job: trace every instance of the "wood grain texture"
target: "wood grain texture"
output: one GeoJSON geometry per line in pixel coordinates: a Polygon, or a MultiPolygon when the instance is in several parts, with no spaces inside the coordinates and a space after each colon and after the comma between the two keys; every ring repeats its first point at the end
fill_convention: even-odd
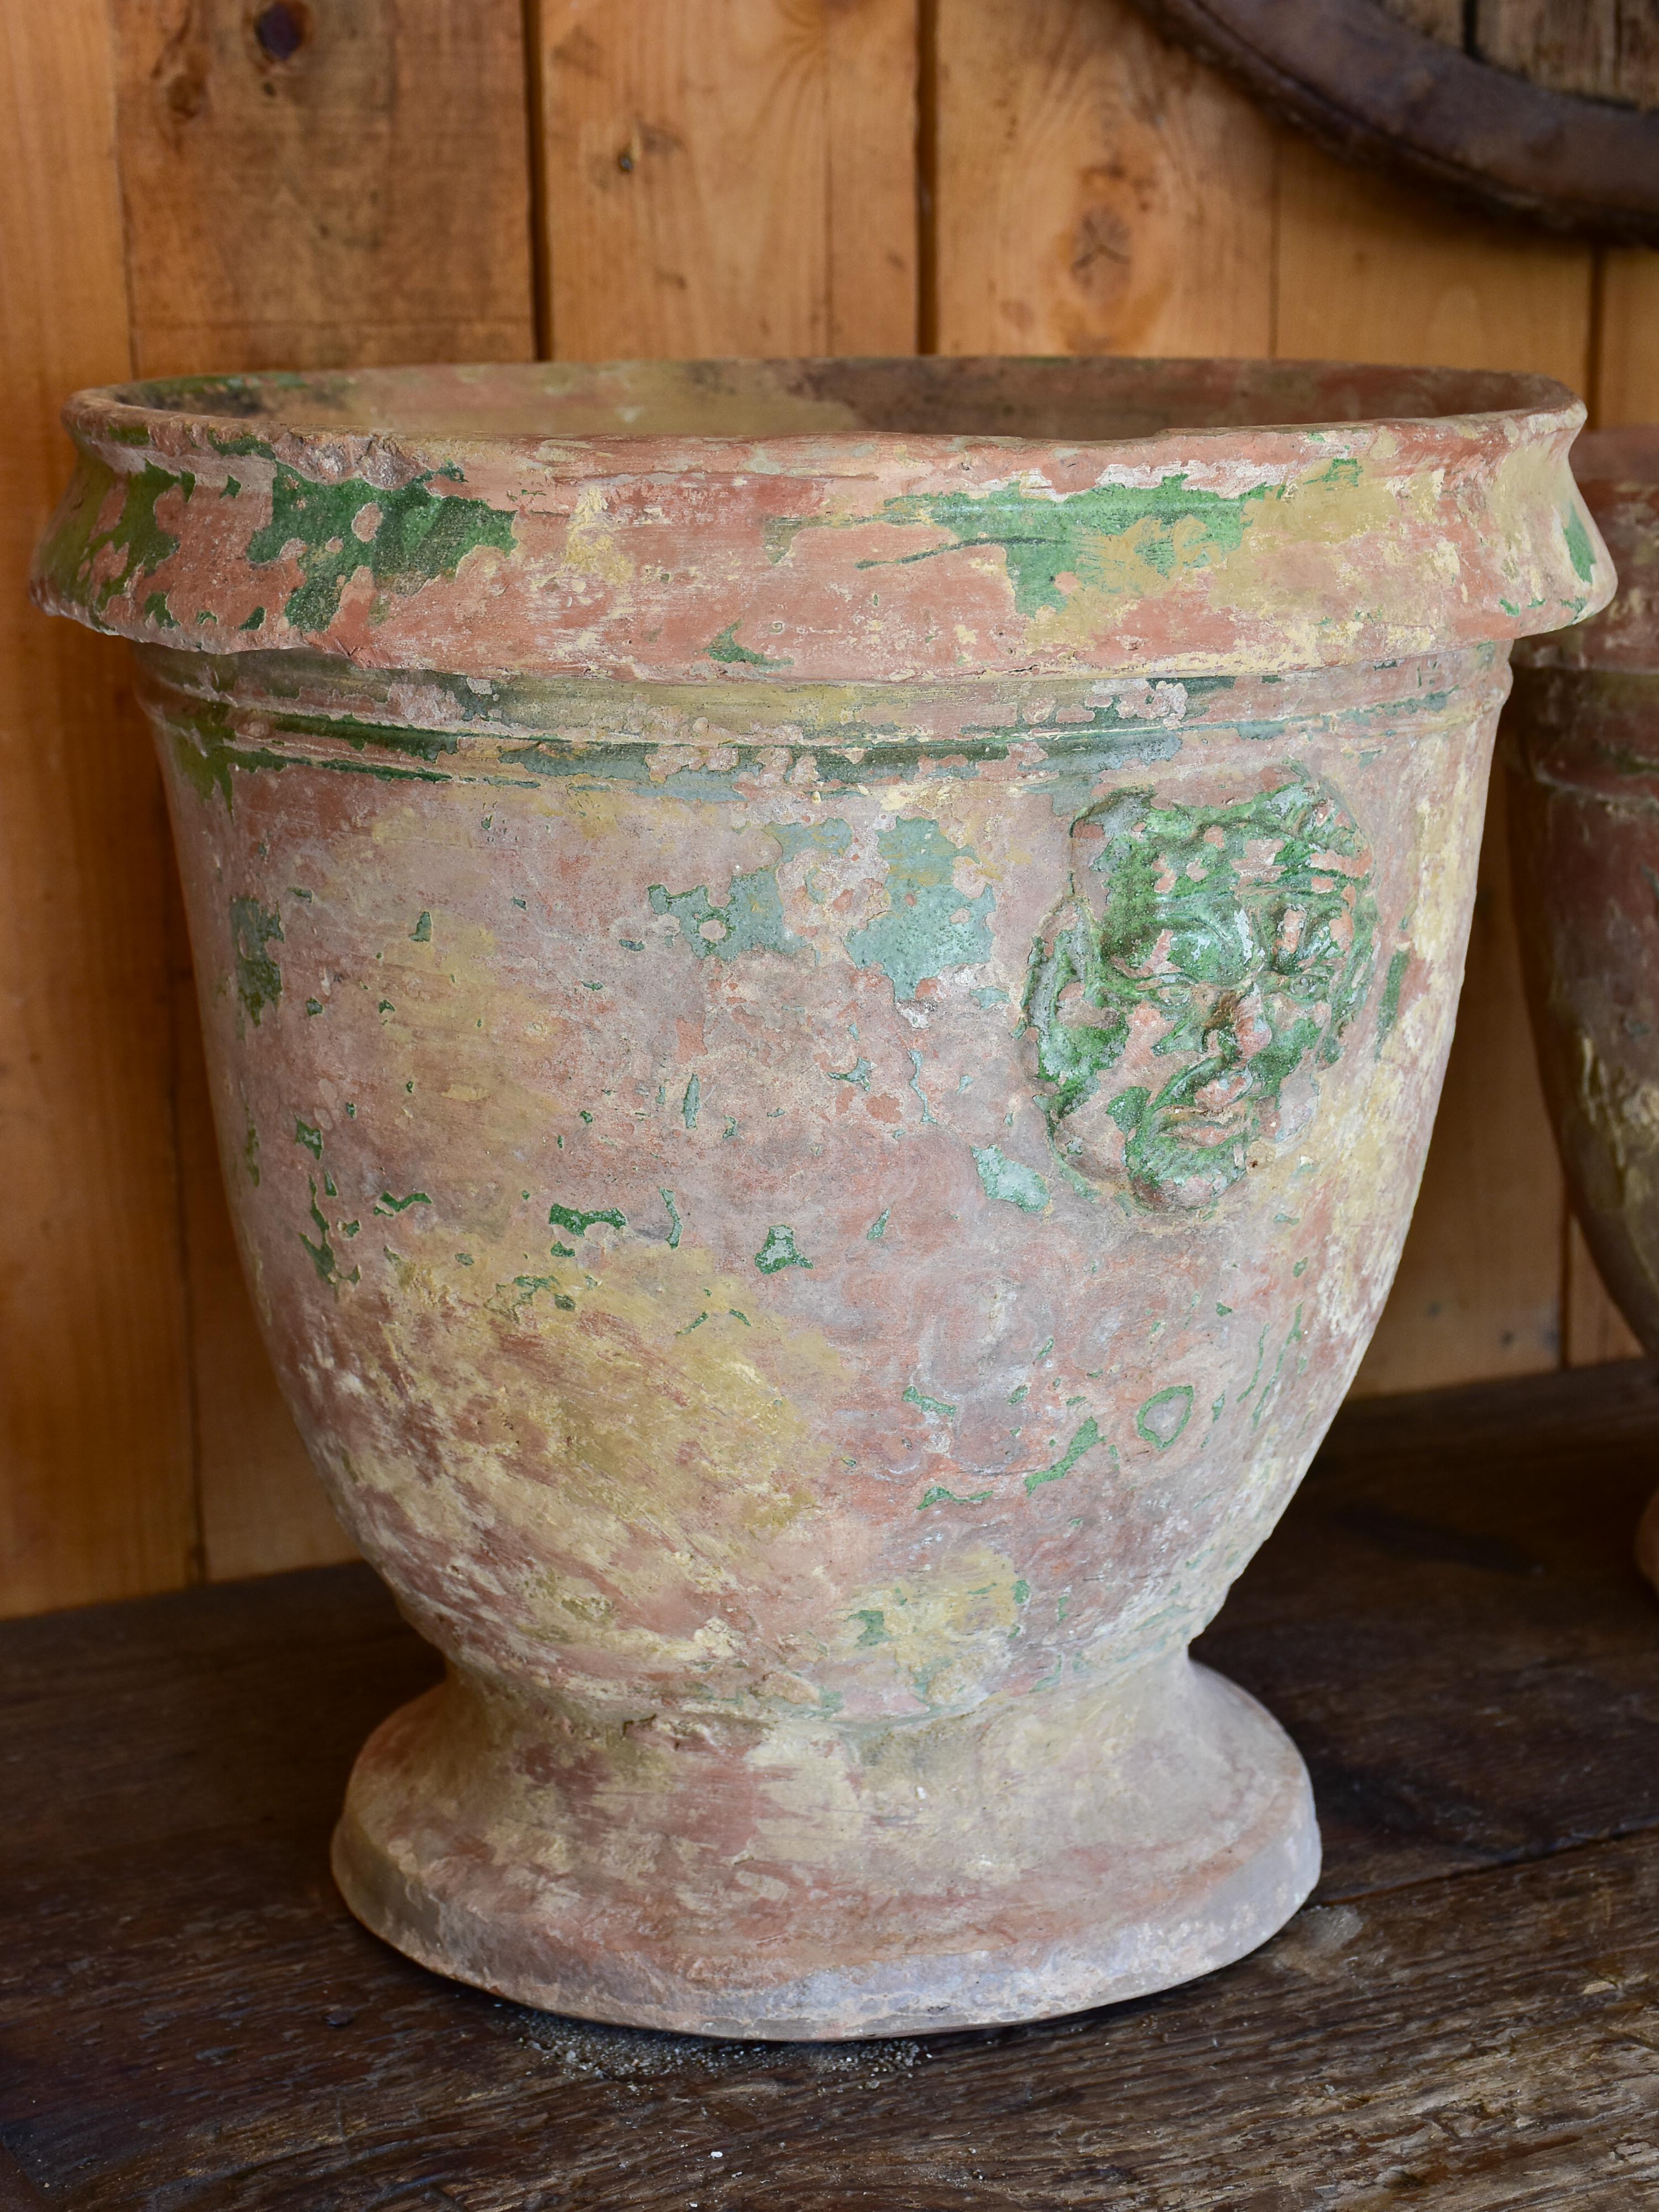
{"type": "Polygon", "coordinates": [[[337,0],[292,12],[307,33],[285,58],[259,40],[259,12],[237,0],[125,0],[111,10],[117,66],[118,149],[137,369],[142,374],[434,359],[520,359],[533,353],[526,80],[520,0],[337,0]]]}
{"type": "Polygon", "coordinates": [[[1659,325],[1659,250],[1628,249],[1608,252],[1604,257],[1601,292],[1594,419],[1598,428],[1659,421],[1659,348],[1653,340],[1659,325]]]}
{"type": "MultiPolygon", "coordinates": [[[[118,94],[116,135],[137,368],[144,374],[423,359],[529,358],[535,349],[526,63],[519,0],[488,0],[459,9],[448,0],[343,0],[290,14],[307,34],[286,58],[260,43],[256,13],[231,0],[134,0],[110,12],[118,94]]],[[[203,1570],[213,1579],[345,1559],[354,1551],[330,1511],[270,1370],[240,1274],[220,1182],[187,964],[174,983],[178,1109],[203,1570]]]]}
{"type": "Polygon", "coordinates": [[[507,2004],[425,1974],[351,1923],[325,1877],[325,1837],[355,1743],[379,1714],[429,1680],[432,1663],[364,1569],[334,1569],[8,1627],[0,1637],[0,1754],[18,1778],[0,1850],[0,2131],[22,2203],[93,2212],[185,2203],[207,2212],[370,2212],[461,2203],[471,2212],[843,2212],[865,2204],[941,2212],[1373,2212],[1412,2198],[1453,2212],[1633,2212],[1659,2180],[1659,1612],[1628,1562],[1628,1528],[1659,1443],[1659,1390],[1641,1370],[1625,1368],[1349,1409],[1279,1529],[1243,1577],[1205,1653],[1272,1701],[1310,1755],[1329,1847],[1317,1898],[1263,1951],[1193,1986],[1022,2029],[830,2046],[760,2045],[607,2030],[507,2004]]]}
{"type": "Polygon", "coordinates": [[[667,9],[650,0],[539,0],[539,30],[548,289],[554,353],[566,359],[902,353],[915,349],[916,0],[684,0],[667,9]]]}
{"type": "Polygon", "coordinates": [[[1502,778],[1491,784],[1463,996],[1423,1183],[1392,1293],[1353,1387],[1361,1397],[1550,1368],[1561,1359],[1565,1184],[1536,1070],[1511,909],[1502,778]]]}
{"type": "MultiPolygon", "coordinates": [[[[1593,422],[1600,428],[1659,421],[1659,351],[1653,337],[1659,325],[1659,249],[1610,250],[1603,254],[1595,339],[1596,387],[1592,396],[1593,422]]],[[[1620,5],[1619,75],[1622,95],[1648,107],[1659,106],[1659,16],[1651,7],[1632,7],[1629,0],[1601,0],[1602,6],[1620,5]]]]}
{"type": "MultiPolygon", "coordinates": [[[[1152,21],[1227,75],[1263,107],[1336,156],[1430,190],[1453,209],[1480,210],[1561,234],[1646,245],[1659,240],[1659,132],[1651,116],[1629,103],[1612,103],[1552,82],[1547,74],[1493,65],[1465,15],[1462,38],[1445,38],[1437,12],[1383,9],[1374,0],[1134,0],[1152,21]]],[[[1557,56],[1546,38],[1543,58],[1559,59],[1565,74],[1583,40],[1571,32],[1557,56]]],[[[1492,0],[1487,11],[1501,32],[1504,0],[1492,0]]]]}
{"type": "Polygon", "coordinates": [[[1650,0],[1474,0],[1472,46],[1481,58],[1554,89],[1648,107],[1656,105],[1656,76],[1659,76],[1659,22],[1650,0]]]}
{"type": "MultiPolygon", "coordinates": [[[[1559,1358],[1563,1185],[1535,1071],[1509,908],[1505,853],[1489,821],[1459,1026],[1422,1193],[1395,1290],[1356,1387],[1370,1394],[1548,1368],[1559,1358]]],[[[1588,381],[1592,251],[1482,222],[1452,216],[1383,181],[1342,168],[1310,148],[1287,141],[1282,154],[1276,350],[1286,356],[1327,355],[1541,370],[1582,391],[1588,381]]]]}
{"type": "Polygon", "coordinates": [[[0,1255],[0,1612],[21,1612],[177,1584],[191,1572],[195,1538],[172,1085],[165,895],[170,861],[158,781],[127,691],[125,653],[39,616],[25,597],[32,548],[65,482],[70,454],[56,413],[69,390],[128,373],[128,325],[112,161],[112,94],[101,0],[68,0],[52,9],[9,9],[0,14],[0,107],[9,151],[0,170],[0,343],[11,408],[0,456],[0,1127],[9,1195],[0,1255]]]}
{"type": "Polygon", "coordinates": [[[1123,0],[1035,0],[1015,9],[997,0],[938,0],[936,333],[944,352],[1264,355],[1271,349],[1274,138],[1248,102],[1178,48],[1164,44],[1123,0]]]}

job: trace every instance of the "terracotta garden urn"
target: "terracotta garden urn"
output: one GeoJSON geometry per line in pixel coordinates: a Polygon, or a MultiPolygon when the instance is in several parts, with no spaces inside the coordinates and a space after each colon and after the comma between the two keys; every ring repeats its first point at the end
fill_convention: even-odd
{"type": "MultiPolygon", "coordinates": [[[[1526,647],[1506,722],[1517,917],[1539,1062],[1574,1210],[1604,1282],[1646,1352],[1659,1356],[1659,426],[1583,435],[1571,457],[1581,489],[1619,565],[1620,591],[1611,606],[1580,629],[1526,647]]],[[[1659,1493],[1638,1531],[1638,1561],[1659,1585],[1659,1493]]]]}
{"type": "Polygon", "coordinates": [[[1187,1650],[1282,1510],[1348,1385],[1390,1282],[1421,1169],[1459,992],[1489,758],[1510,642],[1601,606],[1613,574],[1565,460],[1583,410],[1540,379],[1315,365],[939,360],[420,369],[137,385],[70,403],[79,471],[40,557],[41,603],[135,641],[177,829],[225,1177],[270,1353],[343,1522],[448,1663],[444,1686],[388,1719],[360,1756],[334,1844],[337,1879],[365,1923],[416,1960],[514,1998],[592,2018],[756,2037],[847,2037],[1049,2015],[1161,1988],[1241,1956],[1285,1921],[1315,1881],[1319,1846],[1306,1772],[1278,1724],[1187,1650]]]}

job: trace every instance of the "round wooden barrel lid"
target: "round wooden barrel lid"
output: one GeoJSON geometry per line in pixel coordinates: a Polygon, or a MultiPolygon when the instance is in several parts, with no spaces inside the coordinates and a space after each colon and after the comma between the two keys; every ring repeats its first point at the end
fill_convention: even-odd
{"type": "Polygon", "coordinates": [[[1659,244],[1659,9],[1635,0],[1135,0],[1156,25],[1229,74],[1258,100],[1340,156],[1371,163],[1491,211],[1524,217],[1554,229],[1626,243],[1659,244]]]}

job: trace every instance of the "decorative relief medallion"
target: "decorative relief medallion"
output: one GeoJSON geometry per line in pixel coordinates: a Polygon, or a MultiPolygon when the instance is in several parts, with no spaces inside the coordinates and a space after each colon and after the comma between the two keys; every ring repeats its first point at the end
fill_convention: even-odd
{"type": "Polygon", "coordinates": [[[1147,789],[1115,793],[1074,822],[1072,890],[1034,944],[1024,1011],[1051,1139],[1070,1169],[1099,1188],[1125,1189],[1151,1209],[1197,1207],[1220,1197],[1262,1157],[1261,1146],[1287,1143],[1308,1126],[1318,1102],[1317,1069],[1334,1061],[1371,977],[1376,933],[1369,849],[1356,824],[1328,789],[1298,774],[1271,790],[1210,805],[1161,805],[1147,789]]]}

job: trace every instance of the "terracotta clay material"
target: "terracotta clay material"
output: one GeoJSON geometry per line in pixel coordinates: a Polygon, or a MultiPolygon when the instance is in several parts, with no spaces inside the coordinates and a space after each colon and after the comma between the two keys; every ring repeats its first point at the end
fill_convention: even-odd
{"type": "Polygon", "coordinates": [[[1316,366],[936,361],[417,370],[138,386],[71,404],[81,470],[40,557],[42,602],[137,641],[181,852],[225,1172],[272,1358],[343,1521],[450,1664],[446,1686],[387,1721],[360,1758],[335,1845],[340,1885],[367,1924],[428,1965],[532,2003],[604,2019],[733,2035],[845,2037],[1049,2014],[1159,1988],[1240,1956],[1284,1922],[1314,1881],[1318,1847],[1304,1769],[1273,1719],[1186,1652],[1286,1501],[1347,1385],[1388,1289],[1423,1160],[1455,1005],[1507,641],[1603,605],[1612,574],[1564,460],[1583,410],[1541,380],[1316,366]]]}
{"type": "MultiPolygon", "coordinates": [[[[1505,726],[1512,776],[1516,899],[1539,1061],[1575,1212],[1604,1281],[1646,1352],[1659,1355],[1659,427],[1589,434],[1572,450],[1574,473],[1619,564],[1619,595],[1600,617],[1569,635],[1527,647],[1505,726]]],[[[1659,1586],[1659,1494],[1638,1531],[1638,1563],[1659,1586]]]]}

